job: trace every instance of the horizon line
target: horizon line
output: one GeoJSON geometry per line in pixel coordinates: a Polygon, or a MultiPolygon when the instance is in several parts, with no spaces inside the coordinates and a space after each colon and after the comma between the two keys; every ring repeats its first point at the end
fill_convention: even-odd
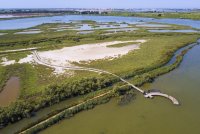
{"type": "Polygon", "coordinates": [[[135,8],[110,8],[112,7],[108,8],[104,8],[90,7],[92,8],[86,7],[64,7],[66,8],[60,7],[0,7],[0,9],[200,9],[200,7],[196,8],[198,7],[191,7],[179,8],[181,7],[177,8],[179,7],[175,8],[171,8],[169,7],[167,8],[168,7],[161,8],[163,7],[149,7],[145,8],[143,7],[139,8],[141,7],[135,8]]]}

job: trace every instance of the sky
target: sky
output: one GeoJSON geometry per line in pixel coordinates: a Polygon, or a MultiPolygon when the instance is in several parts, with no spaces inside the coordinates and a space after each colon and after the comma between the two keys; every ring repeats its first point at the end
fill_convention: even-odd
{"type": "Polygon", "coordinates": [[[0,8],[200,8],[200,0],[0,0],[0,8]]]}

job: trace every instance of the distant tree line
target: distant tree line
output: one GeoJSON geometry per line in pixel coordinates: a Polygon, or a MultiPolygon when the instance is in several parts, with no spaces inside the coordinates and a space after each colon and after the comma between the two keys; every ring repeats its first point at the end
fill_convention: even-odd
{"type": "Polygon", "coordinates": [[[88,11],[90,10],[86,11],[88,10],[83,11],[71,10],[54,10],[48,9],[50,10],[44,9],[11,9],[9,10],[0,10],[0,13],[3,14],[84,14],[82,15],[87,14],[94,14],[92,15],[99,14],[108,14],[108,12],[102,11],[104,12],[98,11],[88,11]]]}

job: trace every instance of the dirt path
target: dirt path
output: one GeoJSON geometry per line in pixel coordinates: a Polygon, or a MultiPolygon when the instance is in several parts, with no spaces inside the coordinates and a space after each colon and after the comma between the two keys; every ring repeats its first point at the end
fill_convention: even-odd
{"type": "Polygon", "coordinates": [[[117,75],[110,72],[98,69],[92,68],[81,67],[75,66],[67,66],[55,65],[48,63],[47,63],[41,59],[37,52],[38,51],[33,51],[34,58],[35,62],[38,62],[36,63],[40,64],[53,68],[57,68],[57,67],[70,70],[82,70],[94,72],[108,74],[118,78],[123,82],[129,85],[138,91],[142,93],[144,93],[144,91],[132,84],[121,77],[117,75]]]}
{"type": "MultiPolygon", "coordinates": [[[[132,87],[138,91],[144,94],[144,91],[134,85],[117,75],[109,72],[107,71],[102,70],[93,68],[80,67],[74,66],[62,66],[54,65],[47,63],[41,59],[37,52],[38,51],[33,51],[33,53],[34,59],[36,63],[40,64],[53,68],[60,67],[64,69],[77,70],[83,70],[90,71],[94,72],[101,73],[109,74],[118,78],[123,82],[126,84],[130,85],[132,87]]],[[[82,102],[65,110],[39,123],[29,128],[24,131],[20,132],[20,134],[23,134],[36,127],[45,123],[54,118],[55,118],[61,114],[65,112],[66,112],[66,110],[70,110],[75,108],[87,102],[92,101],[99,98],[109,94],[114,90],[110,90],[112,91],[109,91],[105,93],[98,95],[92,98],[82,102]]],[[[151,93],[146,93],[146,98],[149,94],[151,97],[151,93]]]]}
{"type": "Polygon", "coordinates": [[[32,48],[20,49],[10,50],[0,51],[0,53],[6,53],[17,52],[28,51],[37,50],[39,48],[36,47],[32,48]]]}
{"type": "Polygon", "coordinates": [[[63,111],[59,113],[58,113],[55,115],[37,124],[29,128],[24,131],[23,131],[18,134],[24,134],[30,130],[36,127],[45,123],[54,118],[55,118],[61,114],[66,112],[66,110],[71,110],[81,105],[90,101],[92,101],[99,98],[104,96],[107,95],[112,92],[112,91],[112,90],[105,93],[99,95],[87,100],[80,103],[67,109],[66,109],[63,111]]]}

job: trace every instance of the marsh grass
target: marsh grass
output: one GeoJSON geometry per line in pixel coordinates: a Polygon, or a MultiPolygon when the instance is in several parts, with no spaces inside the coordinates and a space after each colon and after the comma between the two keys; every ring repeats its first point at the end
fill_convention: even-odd
{"type": "Polygon", "coordinates": [[[136,44],[136,45],[141,43],[139,42],[130,42],[128,43],[123,43],[112,45],[106,46],[109,47],[122,47],[130,45],[132,45],[136,44]]]}
{"type": "Polygon", "coordinates": [[[127,16],[142,17],[158,18],[174,18],[189,19],[199,20],[200,18],[200,13],[198,12],[182,12],[184,13],[176,12],[178,13],[174,12],[158,13],[151,13],[153,12],[145,13],[139,13],[123,12],[113,12],[106,14],[109,16],[127,16]]]}
{"type": "MultiPolygon", "coordinates": [[[[144,39],[148,42],[140,45],[140,49],[129,52],[128,54],[112,60],[105,60],[107,59],[93,61],[89,64],[74,63],[79,66],[91,67],[109,71],[124,77],[129,76],[138,70],[141,70],[154,67],[159,66],[166,63],[176,50],[181,47],[196,41],[199,36],[198,34],[194,34],[174,33],[170,34],[166,33],[150,33],[143,31],[133,33],[121,33],[113,35],[99,37],[98,32],[90,35],[76,35],[70,36],[69,34],[66,38],[62,37],[61,42],[56,43],[56,40],[42,42],[34,44],[30,44],[29,46],[37,46],[42,48],[38,49],[43,51],[57,49],[64,47],[68,47],[78,45],[103,42],[120,40],[123,41],[131,40],[144,39]],[[73,38],[77,38],[81,41],[74,41],[73,38]]],[[[53,69],[40,65],[33,66],[30,64],[26,65],[17,65],[20,67],[15,69],[20,71],[20,68],[25,68],[26,72],[21,71],[21,75],[25,74],[23,81],[26,77],[26,82],[21,82],[25,85],[21,93],[22,96],[27,96],[37,94],[43,91],[44,87],[48,85],[48,83],[52,83],[58,81],[65,81],[66,79],[70,80],[67,75],[62,75],[59,77],[52,75],[53,69]]],[[[15,60],[17,61],[31,53],[29,52],[19,52],[17,53],[4,54],[0,57],[6,57],[10,60],[15,60]]],[[[97,76],[100,74],[97,74],[85,71],[75,71],[74,79],[78,77],[87,76],[97,76]]],[[[0,67],[2,70],[2,75],[0,75],[0,79],[2,79],[1,85],[5,85],[6,76],[4,80],[4,75],[6,68],[8,68],[8,73],[10,67],[0,67]]],[[[132,44],[134,43],[126,43],[124,44],[118,44],[110,47],[120,47],[132,44]]],[[[10,47],[8,46],[2,48],[7,50],[7,48],[12,49],[18,48],[18,44],[17,46],[10,47]]]]}
{"type": "MultiPolygon", "coordinates": [[[[124,32],[112,35],[104,36],[98,35],[104,31],[102,30],[98,30],[93,33],[89,35],[78,35],[72,32],[60,32],[56,33],[48,32],[44,34],[40,34],[32,36],[30,35],[15,35],[13,36],[7,35],[0,37],[1,50],[13,49],[31,47],[35,46],[40,47],[39,51],[58,49],[64,47],[75,46],[85,44],[105,42],[112,41],[129,41],[131,40],[144,39],[148,41],[140,45],[140,49],[128,52],[128,54],[112,60],[103,59],[90,62],[90,64],[86,64],[76,63],[76,65],[95,68],[105,70],[116,74],[124,78],[128,79],[135,84],[139,83],[138,85],[143,81],[147,82],[151,80],[148,72],[160,68],[157,72],[169,71],[169,70],[161,67],[170,60],[176,50],[180,48],[196,41],[200,36],[200,34],[196,33],[150,33],[143,29],[136,32],[132,32],[128,33],[124,32]]],[[[25,108],[31,105],[31,110],[36,109],[39,107],[45,107],[46,102],[54,104],[54,100],[50,102],[52,98],[59,102],[60,100],[54,96],[48,96],[45,99],[41,98],[48,89],[53,90],[50,88],[46,88],[51,85],[55,85],[57,84],[56,88],[60,88],[64,84],[83,79],[93,78],[97,79],[101,78],[105,78],[105,81],[111,81],[102,74],[99,74],[86,71],[73,71],[74,75],[73,76],[69,76],[65,74],[58,76],[52,75],[53,69],[42,65],[24,64],[16,64],[3,67],[5,66],[0,66],[0,88],[4,86],[8,78],[13,75],[20,77],[20,94],[19,99],[16,103],[12,104],[11,108],[8,107],[8,109],[12,109],[14,107],[21,107],[21,102],[25,108]],[[44,102],[39,102],[42,100],[44,102]]],[[[6,53],[1,55],[1,57],[6,57],[10,60],[18,60],[31,53],[29,52],[18,52],[16,53],[6,53]]],[[[125,46],[130,44],[118,44],[113,47],[120,47],[125,46]]],[[[47,29],[48,25],[37,26],[41,28],[43,27],[47,29]]],[[[151,76],[155,76],[156,72],[151,72],[151,76]]],[[[57,24],[52,24],[53,28],[57,24]]],[[[122,84],[118,80],[116,83],[122,84]]],[[[15,114],[8,116],[11,117],[15,114]]],[[[173,69],[174,65],[173,67],[169,69],[173,69]]],[[[81,85],[77,87],[81,87],[81,85]]]]}

